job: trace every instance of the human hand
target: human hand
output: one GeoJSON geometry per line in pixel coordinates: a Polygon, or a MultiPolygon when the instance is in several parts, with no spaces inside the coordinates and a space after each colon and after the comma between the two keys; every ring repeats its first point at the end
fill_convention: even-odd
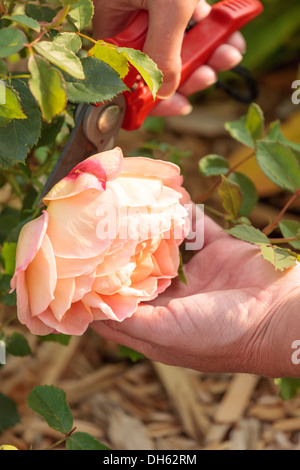
{"type": "Polygon", "coordinates": [[[181,87],[177,90],[180,79],[181,61],[180,54],[183,37],[187,25],[191,18],[198,23],[209,14],[211,8],[205,0],[187,0],[183,2],[179,0],[116,0],[109,2],[105,0],[94,0],[95,5],[94,26],[94,34],[97,39],[113,37],[129,25],[140,9],[149,10],[149,27],[147,36],[144,46],[144,52],[155,61],[164,74],[164,82],[157,95],[161,98],[166,98],[156,105],[151,114],[165,116],[169,115],[188,114],[192,109],[187,97],[198,91],[206,89],[217,81],[217,73],[235,67],[242,59],[242,54],[245,50],[245,42],[243,36],[238,32],[233,34],[226,43],[217,48],[207,63],[197,69],[181,87]]]}
{"type": "Polygon", "coordinates": [[[300,339],[300,331],[298,315],[300,298],[300,264],[284,272],[276,271],[273,266],[262,258],[258,247],[236,239],[223,232],[221,228],[206,216],[205,221],[205,241],[204,246],[185,267],[187,286],[177,278],[168,289],[149,305],[141,305],[132,317],[120,323],[111,321],[102,321],[94,323],[92,327],[101,336],[141,352],[150,359],[172,365],[180,366],[208,372],[238,372],[253,373],[270,377],[299,376],[299,366],[293,364],[291,358],[293,351],[292,342],[300,339]]]}

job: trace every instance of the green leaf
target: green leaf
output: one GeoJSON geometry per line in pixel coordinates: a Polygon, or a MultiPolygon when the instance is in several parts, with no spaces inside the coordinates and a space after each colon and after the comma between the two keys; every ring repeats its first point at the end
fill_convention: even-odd
{"type": "Polygon", "coordinates": [[[13,275],[15,270],[16,249],[17,245],[18,244],[14,243],[5,242],[3,245],[1,253],[2,257],[4,261],[4,269],[6,274],[8,274],[13,275]]]}
{"type": "Polygon", "coordinates": [[[268,261],[275,266],[276,269],[283,270],[295,266],[297,261],[296,257],[290,254],[290,252],[285,249],[272,245],[261,245],[261,251],[264,259],[268,261]]]}
{"type": "Polygon", "coordinates": [[[272,180],[275,184],[279,185],[282,189],[287,190],[293,193],[300,188],[300,165],[292,150],[279,142],[260,140],[257,144],[256,158],[259,165],[268,178],[272,180]]]}
{"type": "Polygon", "coordinates": [[[224,231],[226,232],[233,236],[237,238],[254,244],[262,245],[268,244],[270,243],[268,237],[258,229],[252,226],[250,226],[243,224],[241,224],[224,231]]]}
{"type": "Polygon", "coordinates": [[[81,38],[75,33],[67,32],[64,32],[57,34],[54,39],[53,42],[55,45],[62,46],[70,50],[75,53],[82,47],[82,43],[81,38]]]}
{"type": "Polygon", "coordinates": [[[63,345],[68,345],[70,341],[71,337],[70,335],[60,334],[48,334],[50,335],[40,336],[39,337],[40,341],[43,342],[56,342],[63,345]]]}
{"type": "Polygon", "coordinates": [[[27,27],[37,32],[41,31],[40,30],[40,24],[34,19],[26,15],[17,14],[15,15],[10,15],[12,16],[6,15],[2,16],[2,19],[7,19],[16,23],[22,26],[27,27]]]}
{"type": "Polygon", "coordinates": [[[43,122],[40,139],[39,140],[36,147],[49,146],[54,143],[55,143],[56,138],[62,127],[65,121],[65,117],[61,115],[54,118],[51,123],[43,122]]]}
{"type": "Polygon", "coordinates": [[[73,424],[73,419],[72,414],[66,399],[66,395],[64,391],[52,385],[45,385],[41,386],[38,386],[32,389],[28,396],[27,401],[28,406],[34,411],[44,418],[50,427],[65,434],[71,431],[73,424]]]}
{"type": "Polygon", "coordinates": [[[147,116],[143,124],[143,128],[148,132],[150,133],[159,135],[162,134],[165,128],[165,120],[163,117],[159,116],[147,116]]]}
{"type": "Polygon", "coordinates": [[[23,357],[27,355],[31,354],[31,350],[29,344],[27,340],[22,334],[15,332],[10,336],[6,336],[4,340],[6,345],[6,352],[14,356],[18,356],[23,357]]]}
{"type": "Polygon", "coordinates": [[[181,252],[179,250],[179,257],[180,261],[178,269],[178,276],[181,282],[182,282],[186,285],[187,284],[187,280],[184,272],[183,265],[183,261],[181,252]]]}
{"type": "Polygon", "coordinates": [[[282,133],[280,127],[281,122],[278,119],[270,124],[269,129],[265,137],[265,140],[278,141],[290,147],[294,150],[298,152],[300,152],[300,144],[291,141],[284,137],[282,133]]]}
{"type": "Polygon", "coordinates": [[[80,0],[80,1],[70,8],[68,15],[78,30],[82,29],[88,25],[92,19],[94,12],[94,6],[92,1],[90,0],[80,0]]]}
{"type": "Polygon", "coordinates": [[[83,69],[86,78],[83,82],[70,77],[66,77],[66,82],[67,98],[71,101],[77,103],[92,103],[101,102],[109,100],[121,92],[127,89],[126,87],[116,72],[106,64],[99,60],[92,57],[82,58],[83,69]]]}
{"type": "Polygon", "coordinates": [[[8,74],[8,70],[5,62],[3,61],[5,60],[0,59],[0,75],[3,75],[5,78],[8,74]]]}
{"type": "Polygon", "coordinates": [[[106,446],[104,445],[95,438],[89,434],[84,432],[77,432],[75,433],[74,433],[67,439],[66,444],[66,450],[111,450],[106,446]]]}
{"type": "Polygon", "coordinates": [[[40,41],[34,45],[35,50],[41,55],[55,65],[73,77],[80,79],[84,79],[85,77],[80,59],[69,49],[59,44],[52,43],[48,41],[40,41]]]}
{"type": "Polygon", "coordinates": [[[9,56],[16,53],[22,49],[26,45],[27,41],[26,37],[23,32],[17,29],[8,28],[0,29],[0,56],[1,58],[9,56]]]}
{"type": "Polygon", "coordinates": [[[37,56],[31,55],[28,62],[28,65],[31,76],[29,84],[30,89],[40,106],[43,118],[50,123],[53,117],[61,113],[64,109],[66,105],[66,100],[65,83],[63,78],[59,71],[51,66],[50,63],[41,57],[37,56]]]}
{"type": "Polygon", "coordinates": [[[284,400],[289,400],[296,397],[298,394],[300,387],[300,378],[282,378],[278,379],[275,379],[275,383],[279,386],[280,390],[280,397],[284,400]]]}
{"type": "Polygon", "coordinates": [[[251,148],[255,148],[257,140],[261,139],[263,135],[264,123],[264,117],[261,108],[257,104],[253,103],[249,107],[247,115],[243,116],[238,120],[231,122],[225,123],[225,128],[234,139],[251,148]]]}
{"type": "Polygon", "coordinates": [[[119,349],[119,355],[122,357],[129,358],[132,362],[136,362],[139,360],[144,358],[144,355],[128,347],[121,345],[119,349]]]}
{"type": "Polygon", "coordinates": [[[257,203],[258,199],[256,188],[254,184],[247,175],[239,172],[234,172],[229,175],[229,180],[239,185],[242,195],[242,203],[239,212],[240,215],[244,217],[248,217],[257,203]]]}
{"type": "Polygon", "coordinates": [[[44,6],[27,3],[25,6],[25,11],[26,15],[38,21],[45,22],[51,22],[56,15],[58,11],[58,9],[54,9],[47,7],[44,6]]]}
{"type": "Polygon", "coordinates": [[[124,78],[127,74],[129,70],[129,66],[128,59],[125,54],[119,52],[118,48],[116,46],[103,42],[105,41],[101,41],[95,45],[91,50],[90,48],[89,54],[98,59],[101,60],[107,64],[112,68],[119,74],[120,78],[124,78]]]}
{"type": "Polygon", "coordinates": [[[17,161],[24,162],[25,159],[29,151],[37,141],[40,135],[41,123],[41,115],[38,106],[27,85],[26,85],[20,80],[12,80],[12,86],[18,93],[21,100],[23,111],[25,115],[30,116],[30,119],[19,120],[14,119],[4,128],[0,128],[0,166],[9,167],[13,165],[17,161]]]}
{"type": "Polygon", "coordinates": [[[5,102],[3,105],[0,100],[0,125],[6,125],[13,119],[26,119],[27,117],[22,110],[20,101],[18,96],[15,90],[6,84],[5,89],[5,102]]]}
{"type": "Polygon", "coordinates": [[[238,217],[242,202],[242,193],[239,185],[231,181],[222,174],[222,181],[218,189],[218,192],[221,199],[222,204],[224,208],[234,221],[238,217]]]}
{"type": "Polygon", "coordinates": [[[218,175],[224,175],[228,172],[229,168],[229,165],[227,160],[222,156],[214,154],[209,154],[199,160],[199,170],[202,175],[206,177],[208,177],[218,175]]]}
{"type": "Polygon", "coordinates": [[[3,431],[8,428],[15,426],[20,420],[16,404],[11,398],[5,395],[0,392],[0,431],[3,431]]]}
{"type": "Polygon", "coordinates": [[[130,48],[118,48],[118,51],[125,54],[126,57],[130,64],[133,65],[140,74],[148,86],[151,92],[154,100],[156,97],[157,92],[162,84],[163,80],[163,75],[155,63],[155,62],[142,52],[138,50],[130,48]]]}
{"type": "MultiPolygon", "coordinates": [[[[296,221],[292,220],[281,220],[279,224],[280,229],[284,238],[287,238],[294,237],[300,234],[300,223],[296,221]]],[[[288,243],[294,248],[298,250],[300,250],[300,241],[292,241],[288,243]]]]}

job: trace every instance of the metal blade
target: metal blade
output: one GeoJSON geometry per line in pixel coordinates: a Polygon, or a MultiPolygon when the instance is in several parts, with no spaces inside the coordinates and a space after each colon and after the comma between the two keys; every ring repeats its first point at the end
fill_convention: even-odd
{"type": "Polygon", "coordinates": [[[43,197],[51,190],[53,186],[63,178],[78,164],[86,158],[97,152],[96,148],[84,134],[83,129],[83,119],[86,112],[86,107],[82,107],[67,143],[63,151],[49,177],[41,194],[38,204],[39,208],[41,206],[43,197]]]}
{"type": "Polygon", "coordinates": [[[68,174],[76,165],[90,156],[97,153],[112,149],[115,145],[118,133],[121,127],[124,117],[126,109],[126,102],[123,95],[119,95],[109,102],[98,106],[90,105],[83,105],[79,106],[75,115],[75,126],[61,155],[48,179],[40,197],[38,204],[39,208],[42,204],[42,200],[52,187],[68,174]]]}

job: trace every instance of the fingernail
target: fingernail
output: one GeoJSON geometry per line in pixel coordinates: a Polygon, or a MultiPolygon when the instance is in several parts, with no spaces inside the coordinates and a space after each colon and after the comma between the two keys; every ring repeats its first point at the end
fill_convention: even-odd
{"type": "Polygon", "coordinates": [[[193,110],[193,109],[192,105],[188,104],[183,107],[181,111],[181,115],[185,116],[191,114],[191,113],[193,110]]]}
{"type": "Polygon", "coordinates": [[[173,91],[170,93],[164,93],[163,90],[159,90],[157,94],[157,98],[162,99],[168,99],[173,97],[175,93],[175,91],[173,91]]]}

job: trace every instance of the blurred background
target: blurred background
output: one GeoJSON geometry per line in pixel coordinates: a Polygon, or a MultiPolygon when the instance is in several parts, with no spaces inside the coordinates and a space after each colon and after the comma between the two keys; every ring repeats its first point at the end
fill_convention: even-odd
{"type": "MultiPolygon", "coordinates": [[[[244,374],[209,374],[157,364],[133,354],[133,359],[119,345],[103,340],[90,331],[82,337],[72,337],[68,346],[50,342],[42,343],[16,322],[7,326],[7,331],[20,331],[26,336],[31,347],[32,354],[25,357],[9,357],[8,363],[0,369],[1,392],[11,396],[17,402],[21,423],[0,433],[0,441],[25,449],[43,449],[60,437],[26,406],[26,397],[33,386],[43,384],[53,384],[62,388],[66,393],[75,418],[75,426],[81,431],[87,431],[113,449],[202,449],[237,450],[300,449],[300,395],[285,402],[280,396],[278,387],[273,380],[244,374]]],[[[225,122],[236,120],[247,112],[248,104],[234,100],[221,87],[214,87],[192,97],[194,111],[187,117],[149,118],[141,129],[133,133],[122,131],[118,142],[125,155],[142,154],[170,160],[181,165],[185,185],[194,200],[212,186],[214,180],[201,177],[198,168],[199,159],[210,153],[224,155],[233,166],[250,151],[232,139],[224,128],[225,122]]],[[[258,93],[255,99],[264,112],[267,124],[279,119],[283,135],[290,140],[300,144],[300,106],[292,103],[292,82],[299,78],[300,40],[300,0],[263,0],[264,13],[243,29],[247,44],[247,51],[242,65],[249,69],[257,84],[258,93]]],[[[275,216],[286,201],[287,194],[266,179],[253,160],[239,168],[254,181],[260,200],[249,217],[255,226],[262,228],[275,216]]],[[[244,82],[233,73],[220,74],[220,80],[243,92],[244,82]]],[[[300,203],[296,201],[289,209],[288,217],[300,222],[300,203]]],[[[213,195],[208,202],[213,219],[220,205],[218,197],[213,195]]],[[[2,316],[9,316],[16,310],[6,305],[1,305],[2,316]]],[[[0,204],[6,204],[7,194],[0,192],[0,204]]]]}

